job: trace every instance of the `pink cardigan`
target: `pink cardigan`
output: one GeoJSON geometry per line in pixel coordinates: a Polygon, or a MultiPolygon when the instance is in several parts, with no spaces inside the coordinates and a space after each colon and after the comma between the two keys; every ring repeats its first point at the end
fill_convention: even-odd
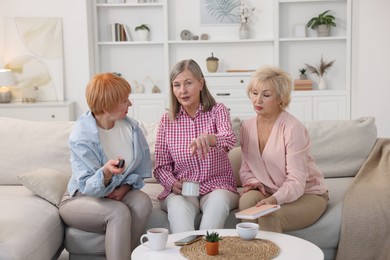
{"type": "Polygon", "coordinates": [[[316,165],[313,158],[309,153],[310,147],[310,137],[307,130],[301,122],[293,116],[284,110],[276,121],[262,154],[260,154],[257,130],[256,117],[255,117],[244,122],[241,128],[240,136],[242,152],[242,162],[240,172],[240,177],[242,184],[260,182],[264,185],[267,192],[274,195],[277,200],[278,204],[282,204],[292,202],[296,200],[305,193],[319,194],[323,194],[327,191],[322,173],[316,165]]]}

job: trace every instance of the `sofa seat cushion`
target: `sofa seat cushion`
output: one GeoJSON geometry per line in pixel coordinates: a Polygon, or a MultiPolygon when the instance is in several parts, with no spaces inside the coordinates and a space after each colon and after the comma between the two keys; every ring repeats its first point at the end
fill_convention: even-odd
{"type": "Polygon", "coordinates": [[[348,177],[344,178],[333,178],[325,179],[325,183],[329,190],[329,199],[328,206],[325,212],[317,222],[310,226],[304,229],[290,232],[287,232],[287,234],[293,235],[309,241],[315,244],[321,248],[337,248],[339,242],[342,211],[344,197],[346,192],[351,185],[354,179],[353,177],[348,177]]]}
{"type": "Polygon", "coordinates": [[[62,221],[59,215],[58,208],[47,201],[37,196],[23,186],[18,185],[12,186],[0,186],[0,204],[2,208],[2,212],[0,216],[0,259],[24,259],[54,259],[62,249],[64,230],[62,221]]]}
{"type": "Polygon", "coordinates": [[[70,254],[81,255],[85,254],[93,256],[105,255],[105,234],[93,233],[70,227],[65,227],[65,239],[64,243],[65,247],[70,254]]]}

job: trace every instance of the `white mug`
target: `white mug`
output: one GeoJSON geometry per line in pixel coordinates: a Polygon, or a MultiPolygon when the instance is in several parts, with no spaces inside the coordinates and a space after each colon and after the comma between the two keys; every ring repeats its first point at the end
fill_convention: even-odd
{"type": "Polygon", "coordinates": [[[140,239],[141,244],[145,246],[147,246],[153,250],[162,250],[166,248],[167,241],[168,235],[168,229],[162,228],[153,228],[147,230],[147,234],[143,234],[140,239]],[[144,238],[147,238],[148,244],[144,243],[144,238]]]}
{"type": "Polygon", "coordinates": [[[184,181],[182,187],[182,195],[187,196],[199,196],[199,182],[195,181],[184,181]]]}

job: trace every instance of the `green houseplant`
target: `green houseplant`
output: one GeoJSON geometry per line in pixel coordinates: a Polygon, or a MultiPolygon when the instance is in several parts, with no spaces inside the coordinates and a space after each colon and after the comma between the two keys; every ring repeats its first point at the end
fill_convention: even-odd
{"type": "Polygon", "coordinates": [[[324,11],[326,12],[321,13],[316,17],[311,18],[308,22],[307,27],[317,31],[318,36],[320,37],[329,36],[330,34],[331,27],[336,27],[335,18],[333,15],[329,14],[330,10],[324,11]]]}
{"type": "Polygon", "coordinates": [[[144,24],[142,24],[140,25],[135,27],[135,31],[137,32],[138,40],[143,41],[148,41],[149,35],[150,30],[148,26],[144,24]]]}
{"type": "Polygon", "coordinates": [[[221,239],[220,235],[216,232],[213,232],[209,233],[208,230],[205,237],[206,241],[206,253],[209,255],[218,255],[219,253],[219,242],[221,239]]]}
{"type": "Polygon", "coordinates": [[[305,68],[301,68],[300,70],[299,68],[300,74],[300,79],[307,79],[307,75],[304,73],[306,73],[306,69],[305,68]]]}

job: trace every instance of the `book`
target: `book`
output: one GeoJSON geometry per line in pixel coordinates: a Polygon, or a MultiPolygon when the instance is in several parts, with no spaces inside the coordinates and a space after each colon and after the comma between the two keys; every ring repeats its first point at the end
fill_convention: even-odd
{"type": "Polygon", "coordinates": [[[123,28],[125,33],[126,41],[131,41],[131,36],[128,30],[127,31],[127,27],[124,23],[123,25],[123,28]]]}
{"type": "Polygon", "coordinates": [[[235,216],[240,219],[256,219],[260,217],[280,209],[280,205],[262,205],[258,207],[256,206],[254,206],[236,213],[235,216]]]}
{"type": "Polygon", "coordinates": [[[294,85],[308,85],[312,86],[312,80],[306,79],[295,79],[294,81],[294,85]]]}
{"type": "Polygon", "coordinates": [[[294,90],[312,90],[313,84],[311,80],[307,79],[297,79],[295,80],[294,81],[294,90]]]}

